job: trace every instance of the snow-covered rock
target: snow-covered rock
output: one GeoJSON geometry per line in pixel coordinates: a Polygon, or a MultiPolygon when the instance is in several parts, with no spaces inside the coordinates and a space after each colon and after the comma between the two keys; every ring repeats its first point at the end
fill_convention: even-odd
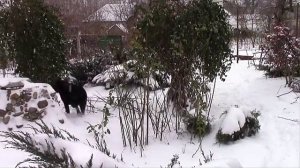
{"type": "Polygon", "coordinates": [[[26,80],[22,80],[18,81],[14,80],[5,80],[7,81],[5,85],[2,85],[5,90],[1,90],[0,93],[6,96],[0,97],[0,109],[4,111],[3,114],[3,121],[8,122],[11,120],[4,120],[8,115],[11,118],[23,118],[32,121],[42,118],[48,110],[49,106],[54,106],[58,105],[57,96],[49,93],[55,92],[50,85],[45,83],[32,83],[26,80]],[[11,85],[13,87],[7,87],[11,85]],[[15,87],[17,86],[23,86],[21,87],[15,87]],[[19,85],[14,85],[17,83],[19,85]]]}

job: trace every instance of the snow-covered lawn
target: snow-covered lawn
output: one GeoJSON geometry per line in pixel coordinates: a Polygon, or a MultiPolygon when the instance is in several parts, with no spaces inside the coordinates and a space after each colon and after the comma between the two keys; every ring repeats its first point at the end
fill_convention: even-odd
{"type": "MultiPolygon", "coordinates": [[[[208,155],[210,150],[213,154],[213,162],[208,164],[207,167],[223,167],[228,166],[235,167],[240,164],[244,167],[300,167],[300,148],[299,144],[300,136],[300,100],[296,101],[297,94],[292,93],[277,97],[279,95],[290,91],[290,89],[284,86],[286,80],[277,78],[276,79],[266,78],[263,72],[255,70],[254,66],[248,66],[248,61],[240,61],[239,64],[234,63],[225,82],[217,81],[216,89],[211,111],[213,117],[212,132],[203,139],[202,146],[205,153],[208,155]],[[235,105],[246,111],[256,110],[262,112],[259,118],[261,129],[257,135],[240,140],[230,144],[224,145],[216,143],[216,134],[222,123],[221,114],[235,105]]],[[[149,141],[149,145],[145,147],[142,158],[139,147],[134,150],[123,146],[117,111],[110,116],[108,128],[109,127],[111,134],[105,135],[108,147],[112,153],[117,155],[118,161],[122,158],[125,163],[121,163],[117,166],[149,167],[167,167],[174,155],[178,155],[181,167],[199,167],[199,158],[203,164],[203,158],[200,151],[193,156],[200,144],[196,138],[191,140],[191,136],[185,132],[176,135],[175,131],[165,134],[162,142],[152,136],[149,141]]],[[[93,135],[88,133],[87,129],[88,123],[92,124],[99,124],[102,120],[102,113],[88,113],[84,115],[77,115],[76,112],[69,114],[64,113],[63,105],[49,111],[43,120],[48,124],[52,124],[57,127],[65,129],[75,135],[81,142],[78,146],[73,143],[64,145],[64,142],[56,141],[53,143],[60,147],[66,147],[78,162],[83,164],[87,162],[92,153],[94,153],[94,162],[103,160],[110,161],[103,155],[99,154],[97,150],[91,149],[87,149],[87,139],[93,141],[93,135]],[[60,118],[65,120],[64,125],[59,122],[60,118]]],[[[13,167],[19,162],[27,158],[29,154],[12,149],[4,149],[4,143],[0,143],[0,167],[13,167]]],[[[86,88],[89,98],[97,95],[102,97],[106,96],[110,93],[102,87],[86,88]]],[[[15,130],[26,130],[26,128],[17,129],[11,121],[7,126],[0,121],[0,131],[7,131],[9,127],[15,130]]],[[[25,120],[18,121],[25,125],[33,124],[25,120]]],[[[7,82],[8,78],[0,78],[0,84],[7,82]]],[[[6,97],[6,95],[0,95],[0,97],[6,97]]],[[[99,108],[104,104],[98,104],[99,108]]],[[[0,108],[3,106],[0,101],[0,108]]],[[[1,136],[0,140],[4,140],[1,136]]]]}

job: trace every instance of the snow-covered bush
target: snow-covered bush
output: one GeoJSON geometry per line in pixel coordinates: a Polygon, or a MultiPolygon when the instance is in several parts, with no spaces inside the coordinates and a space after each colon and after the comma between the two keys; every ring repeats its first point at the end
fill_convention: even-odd
{"type": "Polygon", "coordinates": [[[127,69],[125,69],[124,65],[118,65],[114,66],[111,66],[110,68],[103,72],[97,75],[93,78],[92,82],[97,85],[101,85],[106,86],[107,89],[109,89],[115,86],[116,85],[122,84],[126,84],[130,79],[127,69]]]}
{"type": "Polygon", "coordinates": [[[290,28],[289,28],[284,25],[279,23],[279,24],[275,25],[273,33],[267,34],[266,39],[264,46],[264,50],[266,51],[267,64],[271,64],[267,73],[273,77],[282,76],[286,77],[286,84],[290,87],[294,77],[300,75],[300,40],[292,36],[290,28]]]}
{"type": "Polygon", "coordinates": [[[90,145],[85,144],[81,142],[69,132],[66,130],[55,128],[54,126],[50,127],[46,125],[42,120],[40,124],[36,122],[37,126],[33,126],[29,127],[33,130],[33,133],[23,132],[25,131],[1,131],[0,134],[5,140],[1,142],[6,143],[8,148],[13,148],[31,153],[31,157],[23,161],[18,163],[16,167],[21,166],[25,163],[36,166],[41,167],[47,168],[49,167],[66,168],[84,167],[88,168],[97,167],[128,167],[94,148],[90,145]]]}
{"type": "Polygon", "coordinates": [[[94,77],[104,71],[108,69],[113,63],[113,57],[111,53],[110,52],[104,53],[105,52],[100,52],[95,55],[95,56],[91,58],[78,60],[79,59],[74,59],[70,60],[68,66],[68,70],[70,71],[70,75],[74,76],[77,80],[78,79],[81,84],[88,83],[86,82],[91,82],[94,77]]]}
{"type": "Polygon", "coordinates": [[[258,116],[261,114],[255,110],[250,112],[251,113],[247,114],[237,107],[232,107],[225,115],[224,119],[216,137],[219,143],[226,143],[244,138],[246,136],[250,136],[254,135],[259,131],[260,127],[258,119],[258,116]]]}
{"type": "Polygon", "coordinates": [[[131,60],[128,61],[118,65],[114,65],[109,68],[103,72],[95,76],[92,81],[94,84],[99,85],[105,86],[108,89],[112,88],[117,85],[129,85],[142,86],[150,90],[155,90],[160,89],[169,85],[169,82],[168,77],[165,77],[159,73],[155,73],[147,76],[148,75],[143,74],[139,71],[138,70],[136,62],[137,61],[131,60]]]}

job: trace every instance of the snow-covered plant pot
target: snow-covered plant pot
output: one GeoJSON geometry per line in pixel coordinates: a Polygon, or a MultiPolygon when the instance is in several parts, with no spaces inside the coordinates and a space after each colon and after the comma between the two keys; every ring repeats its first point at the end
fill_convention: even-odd
{"type": "Polygon", "coordinates": [[[216,137],[219,143],[226,143],[238,140],[243,138],[246,136],[250,136],[254,135],[259,131],[260,127],[258,119],[258,117],[260,114],[259,112],[255,110],[248,113],[243,112],[240,108],[236,107],[232,107],[226,114],[226,115],[223,121],[220,129],[219,129],[216,137]]]}

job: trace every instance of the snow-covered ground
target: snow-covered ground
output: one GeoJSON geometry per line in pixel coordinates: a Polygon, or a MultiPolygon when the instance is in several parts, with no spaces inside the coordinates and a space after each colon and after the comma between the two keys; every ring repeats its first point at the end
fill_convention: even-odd
{"type": "MultiPolygon", "coordinates": [[[[244,167],[300,167],[300,127],[300,100],[296,101],[297,94],[293,93],[288,94],[278,97],[277,96],[290,91],[290,89],[284,86],[286,80],[279,78],[274,79],[265,77],[263,72],[255,70],[254,66],[249,66],[247,61],[240,61],[239,65],[234,62],[225,82],[217,81],[216,89],[211,111],[213,117],[212,132],[203,139],[202,146],[205,153],[213,152],[213,161],[205,166],[210,167],[237,167],[239,164],[244,167]],[[261,129],[257,135],[240,140],[230,144],[224,145],[216,143],[216,134],[222,123],[221,114],[235,105],[246,111],[257,110],[261,112],[259,119],[261,125],[261,129]],[[292,121],[286,119],[292,119],[292,121]]],[[[174,155],[178,155],[179,159],[180,165],[184,167],[199,167],[199,158],[203,163],[203,158],[199,150],[192,158],[199,145],[198,139],[191,139],[190,135],[184,132],[176,135],[175,131],[165,134],[162,142],[152,136],[149,141],[149,145],[144,147],[143,156],[141,157],[139,148],[132,150],[128,147],[123,147],[118,117],[118,112],[111,114],[108,127],[109,127],[111,134],[105,135],[108,147],[112,153],[117,155],[118,161],[122,158],[125,163],[118,163],[120,167],[126,167],[130,166],[137,167],[167,167],[174,155]]],[[[60,141],[55,141],[54,144],[61,147],[66,147],[71,154],[73,154],[78,162],[83,164],[87,162],[93,152],[95,162],[103,160],[110,161],[103,155],[99,154],[97,150],[89,149],[86,139],[93,140],[93,135],[88,133],[87,129],[88,123],[93,124],[99,124],[102,120],[102,113],[88,113],[84,115],[77,115],[76,112],[69,114],[65,114],[62,106],[48,112],[44,119],[45,123],[50,124],[67,130],[82,141],[78,146],[73,143],[66,145],[60,141]],[[60,118],[65,120],[64,125],[59,122],[60,118]]],[[[18,162],[22,161],[28,157],[27,153],[11,149],[4,149],[4,143],[0,143],[0,167],[14,167],[18,162]]],[[[86,88],[89,97],[97,95],[102,97],[107,96],[109,92],[102,87],[86,88]]],[[[10,123],[6,125],[0,122],[0,131],[7,131],[9,126],[16,130],[26,130],[26,128],[17,129],[14,125],[10,123]]],[[[0,78],[0,84],[7,83],[8,78],[0,78]]],[[[29,121],[21,120],[24,125],[31,124],[29,121]]],[[[98,108],[104,105],[98,104],[98,108]]],[[[112,166],[108,163],[107,167],[112,166]]],[[[4,140],[1,136],[0,140],[4,140]]]]}

